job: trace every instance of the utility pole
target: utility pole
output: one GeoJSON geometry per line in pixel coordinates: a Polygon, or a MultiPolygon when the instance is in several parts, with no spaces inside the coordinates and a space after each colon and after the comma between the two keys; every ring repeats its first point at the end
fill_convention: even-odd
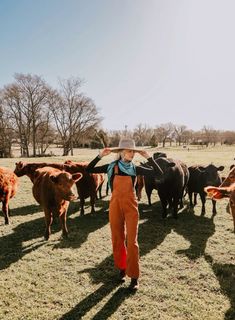
{"type": "Polygon", "coordinates": [[[127,135],[127,127],[129,126],[125,125],[125,129],[124,134],[126,138],[127,135]]]}

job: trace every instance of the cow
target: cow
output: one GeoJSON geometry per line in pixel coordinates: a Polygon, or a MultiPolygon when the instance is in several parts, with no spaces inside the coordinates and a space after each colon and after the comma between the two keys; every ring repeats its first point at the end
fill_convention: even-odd
{"type": "Polygon", "coordinates": [[[205,191],[208,195],[210,197],[215,201],[223,198],[227,198],[229,199],[229,203],[233,219],[234,229],[234,234],[235,232],[235,181],[228,186],[217,187],[211,186],[207,186],[205,189],[205,191]]]}
{"type": "Polygon", "coordinates": [[[14,197],[17,191],[18,187],[18,178],[14,173],[13,171],[9,169],[4,167],[0,167],[0,202],[2,202],[2,210],[4,217],[5,221],[5,225],[10,223],[9,216],[10,209],[9,208],[9,200],[13,197],[14,197]]]}
{"type": "Polygon", "coordinates": [[[46,228],[44,237],[47,241],[51,233],[51,226],[53,219],[53,215],[58,215],[60,220],[62,231],[62,236],[66,238],[68,237],[68,231],[66,221],[67,212],[70,201],[76,200],[76,197],[72,190],[73,185],[82,178],[82,174],[80,173],[71,174],[65,171],[50,167],[44,167],[35,170],[32,191],[35,199],[42,207],[44,211],[45,217],[46,228]]]}
{"type": "Polygon", "coordinates": [[[63,170],[65,169],[65,166],[63,164],[57,163],[48,163],[44,162],[34,163],[28,163],[20,161],[16,163],[15,164],[15,168],[14,173],[19,177],[26,175],[29,177],[32,182],[34,182],[35,173],[37,169],[45,167],[51,167],[63,170]]]}
{"type": "Polygon", "coordinates": [[[223,181],[220,186],[221,187],[225,187],[229,186],[233,183],[235,182],[235,166],[230,166],[230,170],[228,175],[223,181]]]}
{"type": "MultiPolygon", "coordinates": [[[[188,183],[187,190],[189,196],[190,206],[191,207],[195,206],[197,203],[197,194],[199,194],[201,199],[202,204],[201,215],[205,215],[206,212],[205,207],[206,197],[206,193],[204,190],[204,188],[210,185],[213,186],[217,186],[217,187],[221,184],[222,180],[219,174],[219,171],[223,171],[224,170],[224,166],[220,166],[218,167],[212,164],[210,164],[206,166],[200,165],[194,165],[189,167],[189,179],[188,183]],[[194,193],[194,203],[192,200],[192,196],[194,193]]],[[[216,202],[213,198],[212,201],[212,210],[213,216],[217,214],[216,207],[216,202]]]]}
{"type": "Polygon", "coordinates": [[[101,192],[103,183],[104,183],[105,178],[105,174],[103,173],[92,173],[92,174],[87,172],[86,169],[88,163],[84,162],[76,162],[69,160],[68,160],[64,162],[64,164],[66,166],[65,170],[71,173],[75,173],[80,172],[83,174],[83,178],[76,183],[78,193],[80,200],[80,204],[81,208],[80,211],[80,215],[84,215],[84,211],[85,199],[90,198],[91,210],[91,214],[95,213],[95,202],[97,198],[97,194],[99,194],[99,198],[103,197],[102,196],[101,192]]]}
{"type": "MultiPolygon", "coordinates": [[[[149,206],[151,206],[151,197],[152,191],[153,189],[157,189],[157,185],[155,180],[153,176],[137,176],[137,181],[135,189],[136,189],[136,193],[138,200],[140,200],[143,187],[145,186],[145,190],[147,195],[148,201],[149,206]]],[[[155,152],[153,155],[153,159],[155,160],[162,157],[164,158],[168,158],[167,157],[166,153],[160,152],[155,152]]],[[[147,163],[141,163],[141,165],[149,167],[147,163]]]]}
{"type": "MultiPolygon", "coordinates": [[[[161,202],[162,208],[162,216],[164,220],[167,216],[167,205],[173,209],[173,216],[176,220],[179,216],[177,215],[179,206],[182,207],[183,204],[182,199],[188,180],[189,175],[187,167],[182,161],[175,159],[168,158],[160,157],[154,160],[159,165],[163,172],[163,176],[159,179],[152,177],[149,182],[146,178],[145,183],[146,192],[148,197],[149,203],[151,206],[151,202],[150,198],[153,185],[157,189],[159,197],[161,202]],[[150,189],[147,188],[150,187],[150,189]]],[[[144,165],[149,165],[148,162],[144,165]]]]}

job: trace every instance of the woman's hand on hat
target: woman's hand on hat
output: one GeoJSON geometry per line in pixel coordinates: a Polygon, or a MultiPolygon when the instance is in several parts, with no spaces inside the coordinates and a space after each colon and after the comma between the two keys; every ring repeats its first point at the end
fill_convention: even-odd
{"type": "Polygon", "coordinates": [[[111,153],[111,149],[109,148],[105,148],[101,150],[100,149],[99,156],[101,158],[110,154],[111,153]]]}
{"type": "Polygon", "coordinates": [[[140,150],[142,151],[138,151],[140,155],[147,159],[150,158],[150,154],[146,151],[144,150],[140,150]]]}

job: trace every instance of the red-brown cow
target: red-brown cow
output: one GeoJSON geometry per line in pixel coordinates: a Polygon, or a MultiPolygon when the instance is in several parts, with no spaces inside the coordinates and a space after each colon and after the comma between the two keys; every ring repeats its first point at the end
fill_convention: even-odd
{"type": "Polygon", "coordinates": [[[67,172],[54,168],[50,167],[44,167],[36,170],[34,176],[33,187],[32,191],[35,199],[42,207],[44,211],[45,215],[46,228],[45,233],[45,239],[48,240],[51,232],[51,226],[54,214],[59,216],[62,229],[62,233],[63,237],[67,237],[68,231],[66,221],[67,210],[69,205],[69,201],[76,200],[76,197],[71,188],[72,188],[75,183],[82,178],[82,174],[80,173],[71,174],[67,172]]]}
{"type": "Polygon", "coordinates": [[[35,172],[37,169],[45,167],[51,167],[63,170],[65,169],[63,164],[57,163],[47,163],[43,162],[39,163],[28,163],[20,161],[16,163],[15,164],[15,168],[14,173],[19,177],[26,175],[30,178],[31,181],[34,182],[35,172]]]}
{"type": "Polygon", "coordinates": [[[235,182],[233,182],[230,186],[218,187],[209,186],[205,188],[206,193],[207,191],[208,196],[215,200],[218,200],[224,198],[229,198],[229,202],[233,219],[234,227],[234,234],[235,232],[235,182]]]}
{"type": "Polygon", "coordinates": [[[235,182],[235,166],[231,166],[230,169],[230,171],[228,175],[223,181],[220,186],[221,187],[225,187],[229,186],[235,182]]]}
{"type": "Polygon", "coordinates": [[[140,175],[137,175],[135,190],[136,190],[136,194],[138,201],[140,201],[142,197],[142,190],[145,184],[144,183],[144,176],[140,175]]]}
{"type": "Polygon", "coordinates": [[[76,162],[69,160],[68,160],[64,163],[65,167],[65,170],[71,173],[81,172],[83,175],[82,179],[77,182],[76,185],[80,200],[80,207],[81,205],[80,214],[84,216],[84,209],[85,199],[90,197],[91,211],[91,213],[95,213],[95,201],[97,198],[97,193],[99,193],[99,197],[101,198],[101,190],[105,179],[105,175],[102,173],[91,174],[86,172],[86,167],[88,163],[84,162],[76,162]]]}
{"type": "Polygon", "coordinates": [[[16,194],[18,186],[18,179],[14,172],[6,168],[2,167],[0,167],[0,202],[2,202],[2,209],[5,220],[5,224],[9,224],[9,200],[16,194]]]}

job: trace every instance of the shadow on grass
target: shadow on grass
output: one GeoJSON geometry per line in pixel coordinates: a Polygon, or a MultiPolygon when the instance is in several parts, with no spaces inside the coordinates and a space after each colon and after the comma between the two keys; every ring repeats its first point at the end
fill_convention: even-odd
{"type": "MultiPolygon", "coordinates": [[[[31,245],[27,247],[23,247],[22,243],[31,240],[35,238],[42,237],[44,233],[44,226],[45,228],[44,218],[34,219],[19,225],[13,228],[13,233],[7,235],[0,238],[0,270],[8,268],[11,264],[16,262],[22,258],[25,255],[38,248],[44,244],[45,240],[39,241],[35,244],[31,245]]],[[[27,209],[30,214],[30,206],[27,209]]],[[[34,211],[34,205],[33,208],[34,211]]]]}
{"type": "MultiPolygon", "coordinates": [[[[13,228],[13,233],[4,236],[0,238],[0,270],[8,268],[11,264],[16,262],[22,258],[22,257],[46,243],[44,239],[45,225],[44,216],[41,218],[35,219],[21,224],[13,228]],[[40,237],[43,238],[36,243],[27,247],[22,245],[23,242],[29,241],[40,237]]],[[[89,214],[75,219],[68,219],[67,223],[69,232],[69,239],[63,240],[57,245],[54,247],[72,247],[77,248],[88,238],[89,233],[105,225],[108,221],[108,216],[103,210],[103,209],[92,215],[89,214]]],[[[43,210],[37,205],[31,205],[21,208],[14,209],[14,214],[22,213],[22,211],[28,214],[32,214],[43,210]]],[[[54,217],[52,227],[52,234],[61,230],[61,229],[58,217],[54,217]]],[[[75,206],[70,206],[68,214],[71,214],[77,211],[75,206]]],[[[107,206],[106,201],[103,206],[107,206]]],[[[50,238],[47,243],[50,243],[50,238]]]]}
{"type": "MultiPolygon", "coordinates": [[[[76,249],[80,247],[87,239],[88,235],[92,232],[101,228],[108,223],[108,201],[102,200],[97,201],[102,208],[98,210],[97,207],[95,214],[88,213],[82,216],[78,215],[78,217],[73,218],[67,220],[67,224],[69,232],[69,239],[63,239],[58,243],[54,245],[53,249],[64,248],[72,248],[76,249]]],[[[70,216],[74,213],[78,213],[77,206],[77,202],[72,204],[69,209],[68,216],[70,216]]]]}
{"type": "Polygon", "coordinates": [[[120,287],[120,283],[116,274],[116,280],[115,277],[115,272],[113,266],[113,259],[112,255],[105,259],[96,267],[82,270],[80,273],[89,273],[93,283],[96,284],[103,283],[97,290],[93,292],[81,301],[71,310],[60,318],[60,320],[74,320],[81,319],[88,312],[100,302],[108,295],[113,292],[112,297],[108,301],[97,313],[92,319],[102,320],[107,319],[115,312],[121,304],[131,293],[128,289],[124,287],[120,287]]]}
{"type": "Polygon", "coordinates": [[[210,218],[203,216],[198,216],[196,215],[186,207],[178,213],[178,219],[176,220],[169,216],[164,222],[161,217],[161,205],[159,201],[152,206],[150,211],[149,206],[143,204],[139,206],[141,219],[147,219],[144,223],[139,225],[139,242],[141,255],[144,255],[162,243],[167,235],[173,230],[190,242],[190,247],[185,250],[178,250],[177,254],[184,254],[191,259],[196,259],[205,253],[206,244],[208,240],[215,232],[215,225],[212,217],[210,218]]]}
{"type": "Polygon", "coordinates": [[[229,298],[231,307],[226,311],[224,319],[227,320],[234,320],[235,318],[235,265],[233,264],[221,264],[214,262],[212,257],[209,255],[205,255],[205,260],[210,264],[212,269],[220,284],[221,289],[224,295],[225,295],[229,298]]]}
{"type": "Polygon", "coordinates": [[[36,213],[42,211],[41,207],[37,204],[32,204],[32,205],[21,207],[15,208],[10,210],[10,216],[23,216],[36,213]]]}
{"type": "Polygon", "coordinates": [[[213,217],[207,217],[200,215],[201,216],[196,215],[190,210],[186,208],[179,213],[179,217],[172,228],[175,232],[184,237],[186,240],[190,242],[190,247],[185,250],[177,250],[176,253],[186,255],[190,259],[195,260],[199,258],[204,255],[207,242],[210,237],[214,234],[215,230],[215,226],[214,222],[213,217]]]}
{"type": "MultiPolygon", "coordinates": [[[[60,320],[71,320],[80,319],[107,296],[113,292],[111,297],[92,319],[100,319],[104,320],[109,318],[116,311],[123,301],[133,294],[127,287],[120,286],[120,282],[118,280],[118,272],[114,269],[113,256],[111,255],[104,260],[94,268],[82,270],[80,273],[89,273],[90,277],[95,284],[102,283],[101,287],[81,301],[71,310],[60,318],[60,320]]],[[[164,225],[160,215],[156,216],[148,206],[144,204],[140,204],[139,208],[140,212],[140,222],[142,219],[144,223],[140,223],[139,228],[139,238],[140,252],[141,256],[146,254],[160,245],[167,235],[171,230],[171,227],[164,225]]],[[[153,209],[159,209],[160,205],[158,203],[153,209]]]]}

